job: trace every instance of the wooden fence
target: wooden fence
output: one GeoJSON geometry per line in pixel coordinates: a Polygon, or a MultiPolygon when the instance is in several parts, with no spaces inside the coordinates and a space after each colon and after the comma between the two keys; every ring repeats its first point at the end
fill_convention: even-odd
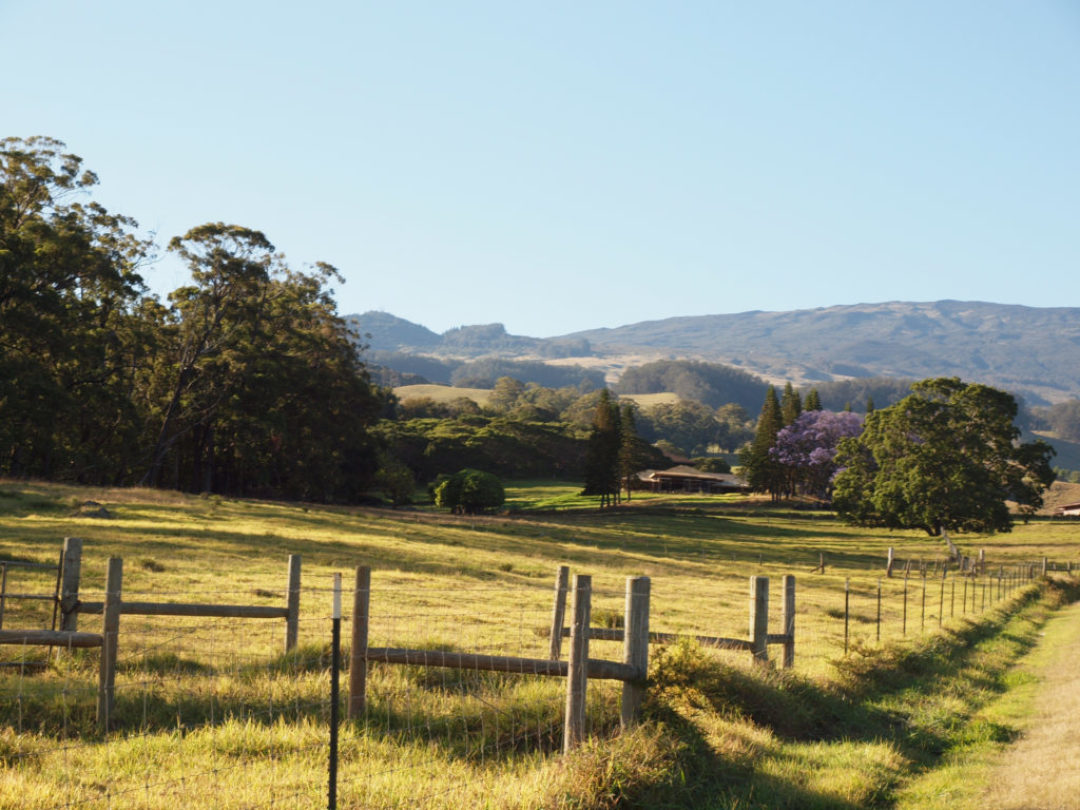
{"type": "Polygon", "coordinates": [[[266,606],[126,601],[122,599],[123,558],[109,558],[106,575],[105,597],[103,602],[84,602],[79,599],[82,545],[78,538],[66,538],[60,569],[59,605],[61,616],[61,630],[0,630],[0,644],[12,644],[69,648],[102,648],[99,672],[97,715],[98,726],[103,731],[108,731],[114,706],[114,688],[121,615],[139,615],[265,619],[286,619],[285,648],[287,652],[297,647],[301,580],[301,555],[290,555],[288,562],[288,587],[285,607],[266,606]],[[101,634],[78,632],[77,626],[79,613],[103,615],[101,634]]]}
{"type": "MultiPolygon", "coordinates": [[[[794,667],[795,641],[795,576],[786,574],[783,578],[783,612],[781,621],[784,631],[773,635],[768,631],[769,577],[754,576],[750,578],[750,596],[749,639],[649,632],[648,642],[666,644],[689,638],[704,646],[720,649],[750,651],[757,663],[768,663],[768,644],[783,644],[782,668],[794,667]]],[[[550,656],[554,661],[560,657],[561,639],[570,635],[569,628],[563,627],[565,612],[566,590],[569,568],[561,565],[556,579],[555,598],[550,635],[551,641],[550,656]]],[[[624,631],[620,629],[589,628],[590,639],[620,641],[624,640],[624,631]]]]}
{"type": "Polygon", "coordinates": [[[15,560],[1,560],[0,565],[0,629],[2,629],[9,600],[32,600],[52,602],[54,606],[52,630],[56,630],[56,607],[58,601],[60,582],[58,574],[56,589],[52,595],[36,593],[9,592],[9,574],[10,570],[25,569],[50,570],[59,572],[60,568],[58,564],[41,563],[15,560]]]}
{"type": "Polygon", "coordinates": [[[755,662],[768,664],[768,644],[784,644],[783,667],[793,667],[795,643],[795,577],[784,576],[783,634],[768,634],[768,608],[769,578],[758,576],[750,577],[750,639],[694,636],[649,632],[651,582],[648,577],[629,577],[626,581],[623,629],[598,628],[590,626],[592,584],[590,575],[576,574],[571,585],[568,566],[560,566],[556,581],[548,659],[540,659],[433,650],[367,646],[370,617],[371,569],[362,565],[356,569],[353,616],[348,716],[355,719],[366,710],[367,665],[373,662],[561,677],[567,680],[563,748],[568,751],[582,740],[585,734],[585,705],[588,679],[615,679],[623,682],[619,723],[624,729],[636,723],[646,687],[650,643],[671,643],[687,637],[711,647],[751,651],[755,662]],[[623,641],[622,662],[589,658],[589,640],[623,641]],[[569,660],[561,661],[561,639],[569,637],[569,660]],[[565,626],[567,593],[572,594],[570,627],[565,626]]]}

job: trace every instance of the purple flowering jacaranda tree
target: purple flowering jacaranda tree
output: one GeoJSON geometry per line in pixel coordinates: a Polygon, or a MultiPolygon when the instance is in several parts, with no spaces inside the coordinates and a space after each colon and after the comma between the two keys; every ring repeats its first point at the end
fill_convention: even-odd
{"type": "Polygon", "coordinates": [[[837,412],[821,410],[804,412],[791,424],[779,431],[769,454],[786,469],[790,495],[800,489],[807,494],[826,499],[831,496],[831,482],[837,468],[835,458],[840,440],[859,435],[863,428],[863,416],[852,412],[837,412]]]}

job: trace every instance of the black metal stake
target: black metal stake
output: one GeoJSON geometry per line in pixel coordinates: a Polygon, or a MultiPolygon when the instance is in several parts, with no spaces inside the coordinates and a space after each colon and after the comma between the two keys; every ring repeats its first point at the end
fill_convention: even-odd
{"type": "Polygon", "coordinates": [[[332,652],[331,685],[329,765],[328,810],[336,810],[337,806],[338,727],[339,723],[339,676],[341,664],[340,655],[341,609],[341,573],[334,573],[332,626],[332,652]]]}

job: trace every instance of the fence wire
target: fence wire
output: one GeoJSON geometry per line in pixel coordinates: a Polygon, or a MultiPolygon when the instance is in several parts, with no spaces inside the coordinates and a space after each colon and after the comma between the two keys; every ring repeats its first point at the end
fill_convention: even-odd
{"type": "MultiPolygon", "coordinates": [[[[103,736],[96,724],[100,651],[0,644],[0,808],[312,808],[326,806],[328,725],[330,717],[330,589],[305,585],[301,593],[298,645],[285,651],[285,622],[279,619],[236,619],[125,615],[121,617],[111,732],[103,736]]],[[[375,662],[368,664],[365,709],[342,726],[338,766],[340,807],[449,807],[515,804],[529,779],[545,779],[561,750],[566,697],[563,678],[375,662]]],[[[769,632],[782,633],[780,573],[796,574],[796,671],[815,675],[847,653],[935,633],[986,613],[1031,581],[1033,565],[964,576],[930,565],[883,577],[881,569],[816,569],[807,563],[788,567],[756,561],[719,567],[715,577],[676,573],[652,581],[651,629],[659,633],[747,638],[750,573],[771,576],[769,632]]],[[[555,571],[548,577],[428,578],[408,572],[374,572],[371,589],[368,646],[546,659],[551,651],[555,571]]],[[[224,590],[194,583],[177,592],[124,590],[125,601],[283,605],[285,591],[240,588],[224,590]]],[[[593,576],[591,627],[621,629],[625,605],[624,579],[612,574],[593,576]]],[[[590,683],[586,724],[591,735],[612,735],[618,728],[618,688],[611,681],[590,683]]],[[[7,603],[4,628],[48,629],[53,621],[49,602],[7,603]]],[[[591,640],[589,657],[621,661],[621,642],[591,640]]],[[[43,570],[28,577],[26,587],[52,590],[55,575],[43,570]]],[[[746,651],[714,651],[724,662],[749,664],[746,651]]],[[[347,593],[343,660],[349,662],[350,599],[347,593]]],[[[83,592],[85,601],[105,601],[101,582],[83,592]]],[[[80,616],[80,630],[97,630],[101,616],[80,616]]]]}

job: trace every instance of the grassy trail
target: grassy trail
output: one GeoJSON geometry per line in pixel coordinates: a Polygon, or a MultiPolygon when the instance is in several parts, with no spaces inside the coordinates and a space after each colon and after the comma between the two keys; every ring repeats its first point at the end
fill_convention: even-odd
{"type": "Polygon", "coordinates": [[[1053,614],[1036,634],[1037,644],[1004,678],[1004,692],[973,717],[973,724],[994,731],[956,750],[940,767],[907,786],[900,796],[899,808],[949,808],[953,810],[1047,810],[1076,806],[1080,787],[1080,732],[1074,720],[1080,707],[1080,603],[1074,603],[1053,614]]]}
{"type": "Polygon", "coordinates": [[[990,805],[1001,808],[1057,808],[1074,804],[1080,794],[1080,731],[1075,722],[1080,709],[1080,603],[1070,607],[1048,625],[1040,647],[1024,669],[1038,680],[1031,710],[1023,724],[1023,736],[1008,748],[990,776],[987,800],[990,805]]]}
{"type": "Polygon", "coordinates": [[[993,645],[997,649],[990,696],[964,723],[964,730],[942,758],[898,790],[894,806],[900,810],[947,808],[951,810],[1036,810],[1075,807],[1080,777],[1080,735],[1075,728],[1075,714],[1080,702],[1080,602],[1076,601],[1076,580],[1051,588],[1049,595],[1007,624],[993,645]]]}

